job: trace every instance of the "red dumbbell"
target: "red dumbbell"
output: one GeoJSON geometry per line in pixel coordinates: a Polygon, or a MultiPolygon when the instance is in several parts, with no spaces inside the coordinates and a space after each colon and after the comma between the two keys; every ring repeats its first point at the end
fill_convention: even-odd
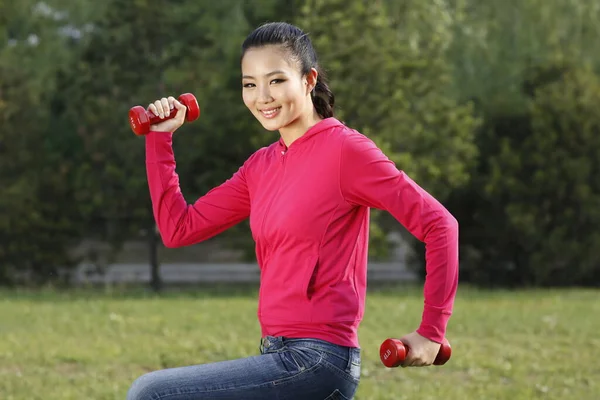
{"type": "MultiPolygon", "coordinates": [[[[137,135],[144,135],[148,133],[151,125],[173,118],[176,114],[176,112],[170,112],[169,116],[161,118],[148,111],[143,106],[134,106],[129,111],[129,115],[130,125],[133,131],[137,135]]],[[[190,122],[196,120],[200,114],[200,109],[197,101],[194,95],[190,93],[186,93],[179,96],[178,101],[187,107],[186,114],[186,121],[190,122]]]]}
{"type": "MultiPolygon", "coordinates": [[[[398,339],[387,339],[380,345],[380,356],[381,360],[386,367],[390,368],[399,367],[404,360],[410,348],[398,339]]],[[[433,363],[435,365],[443,365],[451,358],[451,347],[448,341],[445,338],[433,363]]]]}

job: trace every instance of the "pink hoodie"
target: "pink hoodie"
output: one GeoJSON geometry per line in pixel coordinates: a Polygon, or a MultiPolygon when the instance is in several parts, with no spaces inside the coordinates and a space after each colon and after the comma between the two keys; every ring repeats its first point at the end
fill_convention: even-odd
{"type": "Polygon", "coordinates": [[[426,244],[426,279],[424,289],[424,308],[418,333],[432,340],[442,342],[453,307],[458,281],[458,225],[456,220],[443,206],[396,167],[371,140],[332,117],[319,122],[288,147],[280,140],[255,152],[231,178],[201,197],[193,204],[188,204],[181,193],[172,146],[172,133],[151,131],[146,137],[146,157],[147,175],[154,213],[164,245],[172,248],[191,245],[210,238],[248,218],[256,246],[256,254],[261,273],[258,313],[263,335],[318,338],[341,345],[359,347],[357,331],[363,317],[366,291],[369,223],[369,207],[386,210],[417,238],[426,244]]]}

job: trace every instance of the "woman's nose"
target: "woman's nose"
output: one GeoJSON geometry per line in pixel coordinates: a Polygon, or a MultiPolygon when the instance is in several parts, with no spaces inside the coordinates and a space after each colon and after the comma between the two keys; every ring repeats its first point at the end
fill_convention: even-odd
{"type": "Polygon", "coordinates": [[[272,101],[273,101],[273,99],[271,95],[270,90],[268,86],[260,86],[259,89],[259,99],[258,97],[259,102],[264,103],[268,103],[272,101]]]}

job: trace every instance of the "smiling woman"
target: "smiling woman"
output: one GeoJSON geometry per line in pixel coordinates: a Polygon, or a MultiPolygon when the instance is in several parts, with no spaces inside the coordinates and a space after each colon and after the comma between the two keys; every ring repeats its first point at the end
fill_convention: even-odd
{"type": "Polygon", "coordinates": [[[275,23],[254,31],[245,41],[242,46],[243,51],[241,64],[242,72],[243,99],[245,104],[266,129],[272,131],[279,130],[284,142],[287,146],[300,137],[311,127],[323,119],[333,117],[334,96],[329,89],[318,63],[316,53],[307,35],[295,26],[283,23],[275,23]]]}
{"type": "Polygon", "coordinates": [[[249,218],[260,272],[258,315],[261,328],[260,355],[242,359],[155,371],[142,376],[134,382],[128,394],[128,400],[255,399],[319,400],[353,399],[359,383],[361,364],[358,330],[364,314],[366,291],[369,220],[369,208],[387,210],[417,238],[426,243],[427,277],[424,288],[425,302],[420,327],[400,338],[410,349],[402,366],[431,366],[444,339],[457,288],[458,250],[457,221],[442,205],[395,166],[371,140],[333,118],[334,97],[320,71],[316,54],[308,37],[301,29],[286,23],[270,23],[257,28],[242,44],[241,68],[243,101],[253,115],[268,131],[279,131],[280,138],[269,146],[257,150],[230,179],[189,205],[182,194],[176,172],[172,143],[173,132],[184,122],[185,106],[172,97],[157,100],[149,106],[149,111],[161,116],[176,112],[176,117],[154,124],[146,138],[146,167],[154,215],[163,241],[167,247],[181,247],[204,241],[249,218]]]}

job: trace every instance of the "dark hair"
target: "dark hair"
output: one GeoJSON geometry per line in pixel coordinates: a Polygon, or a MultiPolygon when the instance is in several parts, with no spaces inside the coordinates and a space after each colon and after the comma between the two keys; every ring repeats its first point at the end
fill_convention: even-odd
{"type": "Polygon", "coordinates": [[[333,111],[335,98],[327,83],[326,78],[318,63],[317,55],[307,34],[297,27],[288,23],[282,22],[270,22],[262,25],[249,34],[242,45],[242,58],[248,49],[270,45],[280,45],[289,52],[292,57],[299,62],[302,74],[305,75],[309,73],[311,68],[315,68],[318,73],[317,83],[312,93],[313,103],[318,114],[323,118],[333,117],[333,111]]]}

